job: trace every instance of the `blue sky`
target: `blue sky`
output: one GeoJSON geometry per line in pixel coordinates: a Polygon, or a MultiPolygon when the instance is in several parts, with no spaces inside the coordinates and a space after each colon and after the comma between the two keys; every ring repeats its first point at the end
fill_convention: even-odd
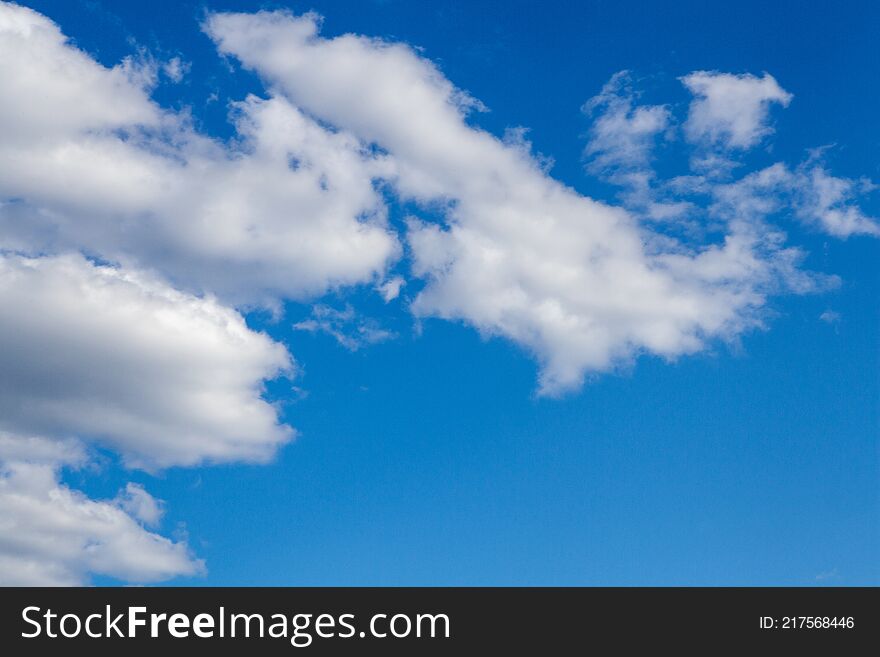
{"type": "MultiPolygon", "coordinates": [[[[431,283],[413,271],[413,246],[407,242],[380,275],[406,279],[400,295],[386,303],[368,275],[356,284],[275,294],[269,308],[238,299],[257,284],[217,282],[221,301],[289,350],[299,367],[297,375],[268,381],[265,391],[282,424],[295,427],[298,438],[273,450],[269,462],[196,463],[139,448],[137,463],[125,439],[109,439],[97,428],[87,465],[60,469],[58,487],[109,501],[131,481],[165,504],[159,523],[122,501],[112,503],[205,562],[202,569],[177,566],[178,577],[142,577],[173,584],[220,585],[873,585],[880,583],[880,326],[878,240],[870,228],[835,235],[831,218],[797,219],[798,208],[782,202],[766,219],[804,254],[796,270],[814,273],[798,292],[768,283],[759,307],[736,312],[735,329],[702,330],[700,347],[653,347],[649,337],[605,368],[577,352],[585,382],[573,384],[546,362],[570,357],[558,343],[516,338],[519,326],[477,331],[478,316],[444,294],[419,317],[412,304],[431,283]],[[327,314],[357,349],[318,329],[327,314]],[[551,370],[550,395],[538,381],[551,370]]],[[[650,170],[657,199],[666,201],[675,176],[696,175],[695,157],[709,153],[736,160],[732,175],[722,167],[704,174],[712,190],[782,161],[791,173],[794,203],[814,193],[801,187],[815,169],[807,149],[822,148],[820,171],[854,184],[849,203],[867,223],[880,215],[880,194],[860,179],[880,181],[876,41],[880,12],[876,4],[707,3],[433,2],[33,2],[24,3],[54,21],[78,48],[107,68],[134,54],[159,70],[174,57],[184,64],[179,82],[161,71],[148,94],[169,112],[190,112],[194,131],[222,142],[235,138],[229,103],[253,94],[268,98],[272,82],[239,64],[249,53],[222,56],[201,25],[211,12],[290,9],[297,16],[311,9],[323,16],[322,37],[353,33],[412,45],[450,81],[489,109],[470,113],[466,123],[500,138],[512,127],[525,126],[532,151],[553,159],[548,175],[581,194],[640,215],[616,175],[650,170]],[[679,79],[696,71],[772,77],[792,98],[766,102],[749,148],[730,147],[732,136],[685,138],[693,95],[679,79]],[[662,107],[669,114],[647,160],[607,165],[584,152],[597,138],[593,116],[581,109],[617,72],[628,70],[631,92],[616,90],[635,107],[662,107]]],[[[720,245],[725,229],[703,235],[700,228],[724,220],[710,213],[707,196],[689,196],[688,222],[656,223],[641,217],[656,235],[720,245]]],[[[406,235],[408,216],[443,224],[444,207],[408,198],[390,186],[382,188],[391,234],[406,235]]],[[[138,579],[138,567],[114,571],[67,556],[63,566],[74,580],[111,584],[138,579]]],[[[165,269],[163,256],[150,255],[160,274],[189,293],[211,293],[222,269],[189,278],[186,266],[165,269]]],[[[320,82],[306,113],[357,136],[357,117],[344,108],[321,117],[320,82]]],[[[130,262],[97,237],[76,247],[94,262],[130,262]]],[[[38,207],[39,203],[0,177],[1,196],[38,207]]],[[[91,433],[52,428],[52,435],[91,443],[91,433]]],[[[723,288],[707,287],[701,299],[724,306],[723,288]]],[[[377,147],[404,162],[397,142],[377,147]]],[[[34,254],[11,241],[3,249],[34,254]]],[[[45,429],[21,419],[29,434],[45,429]]]]}

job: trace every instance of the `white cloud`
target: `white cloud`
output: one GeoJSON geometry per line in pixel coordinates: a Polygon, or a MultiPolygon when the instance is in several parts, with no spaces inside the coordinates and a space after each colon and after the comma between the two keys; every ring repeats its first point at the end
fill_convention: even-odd
{"type": "Polygon", "coordinates": [[[236,303],[269,304],[278,298],[306,298],[333,288],[381,279],[388,262],[400,253],[396,238],[387,226],[385,203],[373,183],[389,168],[385,157],[371,152],[349,134],[327,130],[281,98],[247,98],[232,107],[238,139],[223,144],[195,133],[184,115],[161,109],[147,97],[155,76],[129,60],[109,70],[67,42],[55,24],[29,9],[3,3],[0,7],[0,202],[0,237],[6,247],[34,253],[82,249],[107,259],[158,271],[177,284],[199,291],[210,291],[236,303]]]}
{"type": "Polygon", "coordinates": [[[390,302],[398,297],[402,289],[407,284],[404,278],[400,276],[396,276],[389,279],[378,286],[379,291],[386,303],[390,302]]]}
{"type": "MultiPolygon", "coordinates": [[[[175,542],[145,529],[141,523],[145,519],[130,512],[129,496],[105,501],[93,500],[61,483],[58,471],[62,465],[77,465],[84,457],[80,446],[36,437],[21,438],[7,433],[0,433],[0,586],[55,586],[88,584],[91,575],[104,575],[130,582],[147,583],[184,575],[196,575],[204,572],[204,563],[192,556],[185,542],[175,542]]],[[[156,507],[159,503],[141,488],[129,483],[126,495],[134,494],[139,497],[141,510],[150,516],[147,500],[156,507]]]]}
{"type": "Polygon", "coordinates": [[[161,503],[136,484],[129,484],[116,500],[93,500],[59,482],[59,470],[63,467],[80,468],[89,462],[85,446],[75,438],[62,440],[0,432],[0,585],[52,586],[87,584],[91,574],[105,575],[131,582],[153,582],[181,575],[195,575],[204,572],[204,563],[192,557],[185,542],[175,542],[146,530],[143,525],[156,525],[160,518],[161,503]]]}
{"type": "Polygon", "coordinates": [[[769,122],[770,104],[777,103],[786,108],[793,96],[782,88],[772,76],[766,73],[760,78],[750,74],[736,74],[702,71],[696,71],[680,79],[695,97],[690,106],[688,118],[684,126],[689,141],[730,149],[748,149],[759,143],[761,139],[772,133],[773,129],[769,122]]]}
{"type": "Polygon", "coordinates": [[[0,431],[43,437],[2,441],[8,454],[2,514],[21,536],[20,549],[0,549],[3,567],[28,583],[79,583],[92,571],[139,581],[195,572],[184,547],[137,528],[158,523],[162,506],[142,489],[132,486],[111,502],[94,502],[58,483],[56,469],[69,462],[64,449],[87,458],[77,437],[116,450],[130,466],[151,468],[225,461],[266,461],[293,433],[261,397],[263,381],[292,366],[285,348],[248,329],[240,315],[210,297],[179,292],[148,270],[192,291],[215,293],[240,304],[273,303],[279,297],[303,298],[340,286],[378,281],[400,246],[387,227],[385,205],[373,182],[387,167],[386,161],[346,133],[325,129],[282,99],[248,97],[232,106],[237,138],[224,144],[195,133],[184,114],[161,109],[148,96],[159,70],[179,81],[188,68],[177,59],[161,66],[143,55],[107,69],[69,43],[53,22],[27,8],[0,3],[0,253],[0,431]],[[55,532],[64,537],[64,522],[83,526],[58,553],[40,552],[37,546],[55,532]],[[83,250],[122,267],[98,267],[75,255],[41,256],[83,250]],[[31,500],[23,500],[19,488],[32,479],[42,482],[31,500]],[[29,505],[36,517],[17,516],[15,503],[29,505]],[[42,257],[11,256],[10,250],[42,257]]]}
{"type": "Polygon", "coordinates": [[[630,73],[622,70],[614,75],[597,96],[590,99],[582,108],[585,113],[595,117],[589,132],[589,139],[584,152],[590,163],[590,170],[600,175],[619,174],[634,170],[643,170],[649,167],[652,152],[658,137],[670,127],[671,117],[669,109],[663,105],[635,106],[630,73]]]}
{"type": "Polygon", "coordinates": [[[148,100],[142,86],[144,77],[131,58],[110,69],[102,67],[76,48],[69,46],[54,23],[31,9],[3,2],[0,7],[0,132],[5,148],[36,142],[52,142],[87,128],[113,130],[138,124],[157,128],[162,118],[148,100]]]}
{"type": "Polygon", "coordinates": [[[330,335],[345,348],[351,351],[355,351],[367,345],[383,342],[395,338],[396,334],[382,327],[375,319],[360,317],[349,303],[341,310],[323,304],[318,304],[312,308],[311,317],[293,325],[293,329],[314,333],[318,332],[330,335]]]}
{"type": "Polygon", "coordinates": [[[876,219],[866,216],[853,201],[861,192],[873,190],[874,186],[866,180],[854,180],[832,176],[822,164],[812,164],[799,169],[794,179],[796,215],[804,222],[839,238],[862,234],[880,236],[880,226],[876,219]]]}
{"type": "Polygon", "coordinates": [[[62,439],[74,436],[96,441],[121,453],[129,464],[151,468],[237,460],[265,461],[293,434],[290,428],[280,424],[275,409],[260,398],[262,382],[292,367],[287,350],[264,335],[248,329],[240,315],[211,298],[201,298],[181,293],[143,274],[112,267],[98,267],[77,256],[29,258],[7,255],[0,257],[0,399],[0,429],[13,433],[62,439]]]}
{"type": "Polygon", "coordinates": [[[0,461],[24,462],[47,465],[62,465],[80,467],[87,461],[87,455],[85,447],[82,442],[74,438],[60,439],[49,439],[37,436],[18,435],[0,431],[0,461]]]}
{"type": "MultiPolygon", "coordinates": [[[[780,249],[778,236],[744,224],[732,227],[725,239],[716,244],[693,248],[649,234],[628,213],[582,196],[547,176],[542,164],[518,146],[506,143],[465,123],[472,102],[443,77],[436,67],[407,46],[351,35],[327,39],[319,37],[317,17],[263,12],[256,14],[213,14],[204,26],[222,52],[233,55],[263,76],[272,89],[311,113],[389,151],[396,168],[395,186],[403,196],[428,204],[446,203],[445,223],[440,225],[411,221],[407,240],[412,248],[414,273],[429,282],[412,304],[415,314],[465,320],[484,334],[509,337],[534,353],[542,365],[541,391],[552,394],[579,386],[586,371],[605,371],[643,351],[670,358],[700,350],[711,337],[729,337],[758,323],[766,295],[787,283],[783,276],[797,259],[795,252],[780,249]]],[[[627,158],[644,159],[648,137],[666,121],[659,111],[640,115],[634,127],[627,109],[622,131],[628,135],[627,158]]]]}
{"type": "Polygon", "coordinates": [[[824,322],[832,325],[840,323],[842,318],[839,312],[831,310],[826,310],[820,314],[819,319],[824,322]]]}
{"type": "Polygon", "coordinates": [[[734,183],[711,185],[710,190],[715,199],[714,212],[726,217],[749,214],[763,217],[786,210],[806,225],[838,238],[846,238],[853,235],[880,235],[880,226],[876,220],[865,215],[854,202],[860,193],[874,187],[867,181],[836,177],[830,174],[821,162],[811,158],[793,170],[780,162],[749,174],[734,183]]]}
{"type": "Polygon", "coordinates": [[[158,525],[164,514],[164,503],[150,495],[142,485],[129,482],[117,498],[117,504],[128,514],[147,526],[154,527],[158,525]]]}
{"type": "Polygon", "coordinates": [[[672,136],[673,119],[671,110],[666,105],[637,105],[638,94],[633,88],[631,75],[627,70],[614,74],[598,94],[585,103],[581,110],[593,119],[584,152],[589,172],[624,189],[619,197],[624,206],[648,220],[665,222],[681,220],[695,210],[690,203],[675,199],[664,199],[657,185],[657,178],[653,168],[654,148],[661,137],[668,139],[672,136]]]}
{"type": "Polygon", "coordinates": [[[179,57],[174,57],[163,63],[162,69],[165,74],[172,82],[177,83],[181,82],[191,69],[191,62],[185,62],[179,57]]]}
{"type": "Polygon", "coordinates": [[[172,541],[144,528],[158,526],[165,507],[141,486],[130,482],[115,500],[92,500],[60,482],[61,467],[83,467],[90,462],[84,441],[94,441],[120,452],[130,465],[152,468],[212,461],[265,460],[293,434],[291,429],[279,423],[275,409],[260,398],[262,381],[293,367],[285,348],[248,329],[240,315],[212,299],[183,294],[142,273],[94,264],[77,255],[34,258],[0,254],[0,423],[0,585],[64,585],[88,583],[90,575],[105,575],[132,582],[149,582],[203,572],[204,564],[191,556],[186,543],[172,541]]]}
{"type": "Polygon", "coordinates": [[[793,169],[781,162],[734,177],[734,170],[741,165],[727,153],[711,149],[717,139],[735,134],[755,139],[768,132],[766,106],[772,96],[782,102],[791,96],[781,91],[773,78],[697,72],[681,78],[697,90],[698,97],[690,107],[689,130],[693,130],[701,117],[709,133],[708,143],[698,143],[690,165],[697,175],[680,176],[671,180],[658,179],[651,165],[651,153],[657,133],[666,129],[673,119],[666,106],[637,106],[628,72],[619,72],[584,106],[594,118],[585,152],[591,158],[587,169],[624,188],[619,197],[626,207],[644,220],[674,222],[691,230],[698,229],[695,218],[708,215],[693,196],[710,196],[714,202],[708,214],[728,219],[766,218],[773,214],[786,212],[808,226],[840,238],[861,234],[879,235],[878,221],[865,215],[856,203],[858,197],[877,188],[867,179],[856,180],[832,176],[822,161],[827,147],[811,150],[807,160],[793,169]],[[736,115],[744,124],[725,133],[725,122],[712,107],[712,97],[725,108],[723,101],[733,103],[729,106],[751,105],[751,110],[736,115]],[[645,117],[640,130],[633,124],[639,116],[645,117]]]}

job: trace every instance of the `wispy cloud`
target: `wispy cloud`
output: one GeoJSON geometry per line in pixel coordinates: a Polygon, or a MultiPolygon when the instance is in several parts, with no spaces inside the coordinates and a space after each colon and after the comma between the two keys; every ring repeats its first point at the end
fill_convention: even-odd
{"type": "Polygon", "coordinates": [[[351,351],[356,351],[365,346],[382,342],[395,338],[395,333],[383,328],[375,319],[359,316],[351,305],[347,304],[343,309],[335,309],[327,305],[319,304],[312,308],[310,318],[300,321],[293,325],[294,329],[316,333],[324,333],[331,336],[344,347],[351,351]]]}

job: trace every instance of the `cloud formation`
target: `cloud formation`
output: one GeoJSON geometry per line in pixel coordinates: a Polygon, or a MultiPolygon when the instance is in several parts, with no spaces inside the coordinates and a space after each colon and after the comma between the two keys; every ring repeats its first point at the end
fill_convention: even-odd
{"type": "MultiPolygon", "coordinates": [[[[323,38],[317,14],[209,14],[202,27],[220,52],[256,72],[265,83],[264,96],[246,95],[230,103],[234,137],[225,142],[196,130],[186,113],[162,107],[150,98],[159,74],[178,82],[191,71],[179,57],[163,64],[135,56],[108,68],[71,44],[52,21],[29,9],[3,2],[0,12],[0,402],[0,583],[84,583],[94,573],[143,583],[204,570],[185,544],[158,535],[165,506],[140,485],[130,483],[112,500],[93,500],[63,484],[62,471],[88,463],[92,444],[114,451],[127,466],[148,469],[243,461],[265,462],[294,435],[262,393],[267,380],[293,372],[293,359],[284,346],[248,327],[239,309],[304,301],[364,284],[390,303],[406,285],[413,315],[463,322],[485,335],[507,338],[532,353],[540,364],[539,392],[550,395],[576,389],[588,375],[611,370],[645,353],[671,360],[763,325],[769,296],[822,290],[834,280],[801,269],[803,255],[774,220],[783,214],[830,235],[878,234],[878,224],[855,204],[871,182],[833,177],[818,154],[793,167],[779,162],[735,178],[736,158],[772,135],[771,106],[787,106],[792,96],[771,77],[698,71],[680,79],[694,97],[682,122],[671,105],[641,105],[630,75],[620,72],[583,108],[593,120],[585,150],[588,171],[624,189],[617,205],[593,200],[550,176],[549,159],[533,154],[522,128],[500,138],[475,126],[470,114],[483,105],[449,81],[431,61],[407,45],[352,34],[323,38]],[[695,152],[690,172],[666,181],[654,173],[655,146],[681,132],[695,152]],[[388,222],[389,198],[417,208],[398,231],[388,222]]],[[[359,317],[347,300],[341,311],[319,302],[294,329],[328,333],[350,350],[391,337],[377,322],[359,317]]]]}
{"type": "Polygon", "coordinates": [[[318,304],[312,308],[311,316],[294,324],[293,329],[315,333],[324,333],[331,336],[341,345],[351,351],[356,351],[367,345],[383,342],[395,337],[394,333],[384,328],[374,319],[360,317],[349,303],[343,309],[337,309],[324,304],[318,304]]]}
{"type": "Polygon", "coordinates": [[[163,506],[142,487],[130,483],[115,501],[92,500],[60,483],[60,468],[82,466],[88,459],[84,439],[115,450],[131,466],[153,469],[175,465],[244,460],[265,461],[292,436],[292,429],[279,423],[275,409],[261,398],[262,381],[293,367],[286,348],[247,328],[241,316],[212,299],[184,294],[142,273],[94,264],[77,255],[31,258],[6,254],[0,257],[0,463],[0,584],[87,584],[90,572],[139,583],[201,573],[204,564],[191,556],[185,543],[175,543],[144,528],[159,526],[163,506]]]}
{"type": "MultiPolygon", "coordinates": [[[[322,39],[315,15],[295,16],[281,11],[252,14],[212,14],[204,27],[223,53],[232,55],[264,78],[272,93],[389,152],[395,167],[394,186],[403,197],[445,209],[443,223],[409,222],[407,240],[413,254],[412,272],[428,282],[411,305],[417,315],[465,321],[486,335],[506,336],[531,351],[541,363],[540,390],[550,395],[578,387],[587,373],[606,371],[642,352],[670,359],[702,349],[712,338],[729,338],[759,324],[767,295],[796,285],[798,292],[812,289],[809,276],[795,272],[800,253],[783,245],[780,234],[748,220],[730,222],[719,237],[708,243],[685,243],[652,233],[631,213],[583,196],[550,177],[520,143],[506,143],[468,123],[466,114],[477,102],[453,86],[434,65],[406,45],[351,35],[322,39]]],[[[605,108],[594,149],[606,163],[645,162],[650,139],[668,122],[663,109],[642,110],[615,98],[615,80],[594,105],[605,108]],[[625,142],[624,153],[612,150],[612,136],[625,142]]],[[[704,104],[695,108],[707,133],[740,144],[759,127],[734,124],[710,131],[708,119],[725,119],[715,110],[716,82],[697,77],[704,104]]],[[[765,81],[758,96],[759,108],[770,94],[765,81]]]]}
{"type": "Polygon", "coordinates": [[[88,584],[92,575],[96,574],[136,583],[148,583],[183,575],[198,575],[204,571],[204,563],[192,556],[185,542],[175,542],[147,530],[143,525],[159,519],[149,511],[160,504],[142,488],[129,483],[125,495],[116,500],[93,500],[60,482],[59,470],[62,466],[77,467],[85,461],[85,454],[81,445],[72,441],[65,442],[0,433],[0,586],[51,586],[88,584]],[[132,512],[133,495],[138,498],[137,504],[148,517],[132,512]]]}
{"type": "Polygon", "coordinates": [[[591,169],[605,177],[610,173],[625,174],[644,170],[649,166],[657,137],[670,128],[672,119],[670,109],[661,105],[637,105],[629,71],[621,71],[614,75],[598,94],[585,103],[582,109],[587,115],[595,117],[589,132],[589,139],[584,152],[590,163],[591,169]]]}
{"type": "Polygon", "coordinates": [[[729,149],[748,149],[759,143],[761,139],[774,132],[769,120],[770,107],[773,103],[786,107],[794,96],[784,90],[772,76],[765,72],[761,78],[750,74],[737,74],[703,71],[697,71],[681,78],[682,82],[694,96],[684,128],[689,140],[729,149]]]}
{"type": "Polygon", "coordinates": [[[629,211],[644,221],[665,222],[667,228],[683,227],[700,232],[710,220],[763,222],[775,215],[787,215],[810,228],[838,238],[880,234],[877,220],[864,214],[857,204],[860,197],[876,188],[868,179],[850,179],[833,176],[823,160],[827,148],[812,149],[804,161],[793,167],[781,162],[735,176],[742,165],[728,138],[736,132],[740,149],[772,133],[768,123],[768,105],[772,99],[787,103],[790,97],[773,78],[698,72],[681,79],[695,95],[684,124],[685,137],[695,142],[688,173],[671,179],[659,179],[653,167],[653,151],[658,133],[665,131],[668,141],[676,118],[668,106],[639,104],[628,73],[624,71],[614,75],[599,94],[586,103],[583,109],[594,118],[585,150],[588,171],[623,189],[619,197],[629,211]],[[736,108],[736,128],[723,114],[736,108]],[[695,122],[703,127],[694,139],[695,122]],[[714,108],[712,98],[722,109],[714,108]]]}
{"type": "Polygon", "coordinates": [[[349,134],[325,129],[283,99],[249,96],[232,105],[237,139],[224,144],[194,131],[186,115],[159,107],[148,97],[156,72],[132,58],[108,69],[69,43],[54,23],[30,9],[0,3],[0,200],[0,234],[6,247],[32,253],[79,249],[113,261],[155,271],[190,290],[211,292],[236,303],[268,304],[280,298],[306,298],[336,287],[381,280],[387,263],[399,253],[397,240],[387,227],[385,203],[373,183],[389,166],[382,156],[369,152],[349,134]]]}
{"type": "Polygon", "coordinates": [[[240,460],[265,461],[292,435],[291,429],[280,424],[275,409],[260,398],[262,381],[290,370],[293,364],[285,348],[264,335],[248,329],[240,315],[209,297],[201,298],[177,291],[146,275],[109,266],[96,266],[80,256],[29,258],[9,255],[0,258],[0,341],[0,429],[15,433],[59,438],[84,436],[121,454],[130,465],[151,468],[240,460]]]}

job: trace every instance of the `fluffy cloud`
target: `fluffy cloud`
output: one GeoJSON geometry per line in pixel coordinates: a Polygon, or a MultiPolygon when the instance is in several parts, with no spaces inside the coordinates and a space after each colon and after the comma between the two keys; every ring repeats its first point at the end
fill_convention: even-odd
{"type": "Polygon", "coordinates": [[[250,96],[232,106],[238,139],[224,144],[194,132],[184,116],[161,108],[149,99],[149,85],[156,75],[131,59],[108,69],[68,43],[55,24],[34,11],[0,3],[0,237],[5,247],[33,253],[81,249],[112,261],[157,270],[175,283],[196,291],[209,291],[238,303],[270,303],[279,297],[304,298],[336,287],[380,280],[388,261],[398,255],[399,243],[387,227],[385,204],[373,181],[389,169],[385,158],[367,150],[349,134],[327,130],[281,98],[260,99],[250,96]]]}
{"type": "MultiPolygon", "coordinates": [[[[507,144],[467,123],[465,114],[476,103],[459,91],[430,63],[407,46],[351,35],[328,39],[319,37],[317,17],[264,12],[256,14],[214,14],[204,26],[221,51],[235,56],[265,79],[275,95],[283,93],[294,104],[390,152],[396,168],[395,186],[404,197],[446,207],[443,225],[410,220],[408,239],[413,255],[413,272],[428,282],[411,306],[416,314],[464,320],[485,334],[509,337],[535,354],[542,366],[541,391],[555,393],[578,386],[587,372],[603,371],[644,351],[668,358],[700,350],[711,337],[729,337],[758,324],[767,293],[786,287],[799,254],[781,247],[779,237],[744,221],[732,226],[718,243],[693,247],[649,233],[627,212],[587,198],[547,176],[542,165],[518,144],[507,144]]],[[[615,160],[643,160],[651,137],[667,122],[662,111],[643,112],[618,104],[600,132],[627,135],[624,155],[612,154],[610,140],[597,142],[596,153],[615,160]]]]}
{"type": "Polygon", "coordinates": [[[772,76],[766,73],[760,78],[753,75],[699,71],[680,78],[695,97],[691,103],[685,127],[686,134],[691,141],[700,142],[727,149],[749,149],[774,130],[769,123],[770,104],[777,103],[785,107],[791,102],[792,95],[783,89],[772,76]]]}
{"type": "MultiPolygon", "coordinates": [[[[107,69],[70,44],[51,21],[29,9],[0,3],[0,255],[0,420],[3,478],[0,506],[6,540],[0,548],[0,579],[5,583],[81,583],[90,572],[147,582],[199,570],[184,547],[143,529],[158,525],[163,507],[140,486],[130,485],[113,501],[93,501],[61,484],[58,471],[87,459],[82,441],[94,442],[120,453],[128,465],[150,469],[207,462],[266,461],[293,433],[261,397],[263,381],[291,368],[292,362],[284,347],[247,328],[241,315],[208,296],[180,292],[167,283],[249,304],[306,296],[337,286],[382,281],[385,264],[400,248],[386,226],[386,209],[373,181],[388,165],[349,135],[325,129],[282,99],[248,97],[232,106],[237,139],[222,144],[195,132],[184,115],[162,109],[148,98],[158,66],[129,59],[107,69]],[[122,266],[98,266],[72,253],[79,249],[122,266]]],[[[163,67],[166,75],[178,80],[186,69],[178,62],[163,67]]]]}
{"type": "Polygon", "coordinates": [[[80,585],[88,583],[90,574],[104,575],[130,582],[151,582],[182,575],[195,575],[204,571],[204,563],[192,557],[185,542],[175,542],[147,530],[142,523],[159,519],[150,512],[161,504],[140,487],[130,483],[126,492],[117,500],[93,500],[61,483],[58,469],[63,466],[80,466],[86,458],[83,446],[74,440],[61,441],[31,436],[24,437],[0,431],[0,585],[80,585]],[[148,518],[130,511],[135,497],[137,506],[148,518]]]}
{"type": "Polygon", "coordinates": [[[119,451],[130,465],[151,468],[194,464],[206,461],[265,460],[293,434],[290,428],[280,424],[274,408],[260,398],[262,381],[293,367],[286,349],[248,328],[239,314],[211,299],[181,293],[144,274],[91,263],[78,255],[32,258],[7,254],[0,256],[0,424],[0,585],[64,585],[86,583],[92,573],[134,582],[148,582],[202,572],[203,564],[191,556],[185,543],[174,542],[146,529],[158,527],[164,506],[139,485],[129,483],[115,500],[92,500],[60,482],[62,467],[82,467],[89,461],[85,439],[119,451]]]}
{"type": "Polygon", "coordinates": [[[209,297],[201,298],[179,292],[144,274],[93,264],[78,256],[31,258],[8,255],[0,257],[0,399],[0,429],[19,434],[32,434],[63,439],[73,435],[94,440],[122,454],[129,464],[151,468],[235,460],[264,461],[293,434],[291,429],[279,423],[275,409],[261,398],[261,382],[292,367],[287,350],[264,335],[248,329],[241,316],[209,297]]]}

